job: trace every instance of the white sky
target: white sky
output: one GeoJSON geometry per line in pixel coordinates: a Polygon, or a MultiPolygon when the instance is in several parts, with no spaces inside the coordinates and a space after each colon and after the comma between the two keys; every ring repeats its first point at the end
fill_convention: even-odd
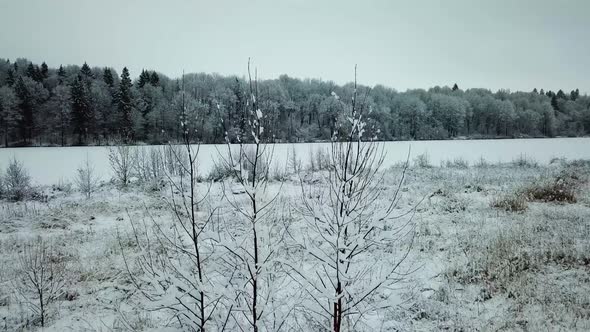
{"type": "Polygon", "coordinates": [[[52,68],[64,64],[82,64],[85,60],[92,66],[128,67],[135,78],[142,68],[153,69],[175,78],[184,71],[245,75],[248,56],[252,57],[261,78],[274,78],[284,73],[299,78],[320,78],[342,83],[352,80],[354,64],[359,66],[359,82],[368,85],[381,84],[401,90],[459,83],[460,88],[481,87],[493,89],[504,88],[529,91],[534,87],[555,90],[561,88],[568,92],[575,88],[590,93],[590,1],[507,0],[389,1],[256,0],[252,1],[138,0],[0,0],[0,57],[9,58],[25,57],[35,62],[46,61],[52,68]]]}

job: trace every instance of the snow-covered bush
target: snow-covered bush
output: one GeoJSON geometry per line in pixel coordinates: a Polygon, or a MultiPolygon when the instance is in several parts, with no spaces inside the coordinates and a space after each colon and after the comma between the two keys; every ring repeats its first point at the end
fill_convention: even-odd
{"type": "Polygon", "coordinates": [[[535,167],[539,167],[538,162],[531,158],[523,154],[520,155],[520,156],[512,161],[513,166],[528,168],[535,167]]]}
{"type": "Polygon", "coordinates": [[[527,200],[525,196],[518,192],[516,193],[506,194],[495,198],[491,200],[490,206],[496,208],[504,210],[508,212],[521,212],[525,211],[528,207],[527,200]]]}
{"type": "Polygon", "coordinates": [[[170,175],[178,176],[184,171],[182,170],[187,168],[189,163],[188,159],[186,155],[186,149],[183,145],[175,144],[176,145],[169,144],[164,147],[162,155],[166,171],[170,175]]]}
{"type": "Polygon", "coordinates": [[[7,168],[4,178],[4,184],[6,193],[6,197],[10,200],[19,201],[24,199],[31,195],[31,191],[30,178],[27,171],[22,164],[22,163],[15,159],[12,159],[7,168]]]}
{"type": "Polygon", "coordinates": [[[146,188],[150,190],[157,190],[161,188],[165,174],[165,168],[163,152],[153,147],[138,146],[140,147],[134,147],[133,155],[134,153],[133,173],[146,188]]]}
{"type": "Polygon", "coordinates": [[[88,198],[95,192],[99,184],[100,179],[96,174],[94,168],[87,157],[84,163],[79,166],[77,170],[77,175],[75,181],[79,191],[85,195],[88,198]]]}
{"type": "Polygon", "coordinates": [[[229,167],[224,163],[214,163],[212,168],[207,176],[207,180],[216,182],[219,181],[230,178],[235,175],[234,174],[234,170],[229,167]]]}
{"type": "Polygon", "coordinates": [[[418,155],[414,158],[414,165],[415,167],[424,168],[431,168],[432,166],[430,162],[430,158],[428,154],[428,153],[425,152],[425,153],[418,155]]]}
{"type": "Polygon", "coordinates": [[[446,168],[457,168],[464,169],[469,167],[469,162],[466,160],[462,158],[456,158],[452,160],[446,160],[444,164],[446,168]]]}

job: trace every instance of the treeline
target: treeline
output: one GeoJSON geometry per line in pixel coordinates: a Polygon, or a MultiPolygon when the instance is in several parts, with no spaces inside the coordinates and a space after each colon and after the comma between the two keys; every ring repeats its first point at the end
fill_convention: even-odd
{"type": "MultiPolygon", "coordinates": [[[[116,140],[154,144],[178,141],[182,134],[182,123],[187,123],[196,140],[205,143],[221,143],[226,139],[248,141],[251,136],[246,133],[248,87],[245,78],[212,74],[186,74],[183,79],[171,79],[154,71],[143,70],[134,81],[126,68],[119,74],[114,69],[72,65],[50,68],[46,63],[34,64],[25,59],[10,60],[0,59],[0,132],[3,146],[50,145],[82,145],[109,144],[116,140]]],[[[445,86],[399,92],[380,85],[370,88],[361,86],[358,90],[364,110],[365,128],[364,135],[381,140],[476,138],[581,136],[590,134],[590,97],[579,93],[578,89],[570,92],[535,90],[531,92],[492,91],[484,89],[461,90],[456,84],[451,88],[445,86]]],[[[276,142],[303,142],[328,140],[348,122],[347,114],[342,113],[344,102],[353,98],[353,84],[339,85],[332,82],[313,79],[300,80],[283,75],[276,79],[258,81],[259,102],[262,113],[263,139],[276,142]]]]}

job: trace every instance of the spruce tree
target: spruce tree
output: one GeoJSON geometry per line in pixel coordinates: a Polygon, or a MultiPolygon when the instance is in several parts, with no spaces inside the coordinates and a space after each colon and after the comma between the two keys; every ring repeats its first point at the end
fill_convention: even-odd
{"type": "Polygon", "coordinates": [[[61,64],[60,66],[57,73],[58,77],[58,82],[59,84],[63,84],[65,80],[66,76],[66,74],[65,70],[61,64]]]}
{"type": "Polygon", "coordinates": [[[103,80],[111,89],[114,85],[114,79],[111,71],[110,68],[105,67],[103,71],[103,80]]]}
{"type": "Polygon", "coordinates": [[[557,99],[557,97],[554,93],[551,98],[551,104],[554,110],[559,110],[557,99]]]}
{"type": "Polygon", "coordinates": [[[7,75],[6,82],[8,86],[13,86],[15,82],[15,78],[13,69],[9,68],[7,72],[7,75]]]}
{"type": "Polygon", "coordinates": [[[151,74],[150,79],[150,84],[154,86],[158,86],[159,84],[159,76],[154,70],[151,74]]]}
{"type": "Polygon", "coordinates": [[[150,82],[150,75],[148,71],[144,70],[142,70],[141,74],[140,74],[138,82],[138,86],[139,88],[143,88],[145,84],[150,82]]]}
{"type": "Polygon", "coordinates": [[[31,61],[28,66],[26,71],[26,75],[31,78],[34,79],[35,77],[35,67],[31,61]]]}
{"type": "Polygon", "coordinates": [[[88,92],[84,79],[80,73],[72,83],[71,88],[72,114],[72,125],[74,134],[78,136],[78,144],[82,144],[86,142],[90,110],[91,104],[90,106],[88,92]]]}
{"type": "Polygon", "coordinates": [[[82,66],[80,70],[81,74],[84,76],[86,76],[82,78],[94,78],[94,76],[91,69],[87,64],[86,61],[82,66]]]}
{"type": "Polygon", "coordinates": [[[47,79],[48,77],[48,67],[46,63],[44,61],[41,66],[41,76],[43,79],[47,79]]]}
{"type": "Polygon", "coordinates": [[[119,86],[118,103],[118,110],[121,116],[121,134],[124,141],[126,143],[133,139],[133,126],[131,117],[132,107],[132,97],[131,93],[132,83],[128,69],[124,66],[121,76],[121,81],[119,86]]]}
{"type": "Polygon", "coordinates": [[[15,92],[20,101],[18,106],[21,112],[20,117],[20,121],[19,126],[21,138],[24,144],[27,144],[32,138],[32,132],[34,124],[33,111],[33,97],[22,77],[20,75],[15,86],[15,92]]]}
{"type": "Polygon", "coordinates": [[[564,92],[561,89],[557,92],[556,97],[559,99],[567,99],[567,98],[564,92]]]}
{"type": "Polygon", "coordinates": [[[534,88],[532,92],[532,93],[537,94],[538,94],[538,92],[536,88],[534,88]]]}
{"type": "Polygon", "coordinates": [[[457,84],[455,83],[452,88],[452,91],[457,91],[459,88],[457,84]]]}

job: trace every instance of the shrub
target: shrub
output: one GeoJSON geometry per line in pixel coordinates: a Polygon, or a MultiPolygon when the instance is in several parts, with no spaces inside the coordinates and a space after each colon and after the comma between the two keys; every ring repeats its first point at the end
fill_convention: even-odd
{"type": "Polygon", "coordinates": [[[520,156],[512,161],[513,166],[528,168],[538,167],[538,163],[533,159],[528,157],[525,155],[521,154],[520,156]]]}
{"type": "Polygon", "coordinates": [[[210,170],[208,175],[207,176],[207,180],[210,181],[216,182],[233,177],[236,173],[231,167],[224,162],[214,162],[212,169],[210,170]]]}
{"type": "Polygon", "coordinates": [[[526,197],[521,194],[515,193],[494,198],[491,203],[491,207],[501,209],[510,212],[521,212],[525,211],[528,207],[526,197]]]}
{"type": "Polygon", "coordinates": [[[524,193],[529,200],[534,200],[548,202],[553,202],[574,203],[577,201],[576,196],[576,189],[573,183],[560,178],[550,181],[546,181],[536,184],[531,185],[524,189],[524,193]]]}
{"type": "Polygon", "coordinates": [[[474,165],[475,167],[480,168],[484,168],[489,167],[489,164],[487,160],[482,157],[480,157],[480,158],[474,165]]]}
{"type": "Polygon", "coordinates": [[[422,168],[429,168],[433,166],[430,163],[430,159],[428,153],[425,152],[425,153],[418,155],[414,158],[414,166],[416,166],[422,168]]]}
{"type": "Polygon", "coordinates": [[[6,171],[4,179],[4,184],[6,193],[6,197],[11,200],[18,201],[22,200],[28,197],[31,193],[30,180],[28,173],[21,163],[14,158],[10,163],[6,171]]]}
{"type": "Polygon", "coordinates": [[[464,169],[469,167],[469,165],[468,161],[462,158],[456,158],[451,161],[452,160],[448,160],[445,162],[445,166],[448,168],[460,168],[464,169]]]}

